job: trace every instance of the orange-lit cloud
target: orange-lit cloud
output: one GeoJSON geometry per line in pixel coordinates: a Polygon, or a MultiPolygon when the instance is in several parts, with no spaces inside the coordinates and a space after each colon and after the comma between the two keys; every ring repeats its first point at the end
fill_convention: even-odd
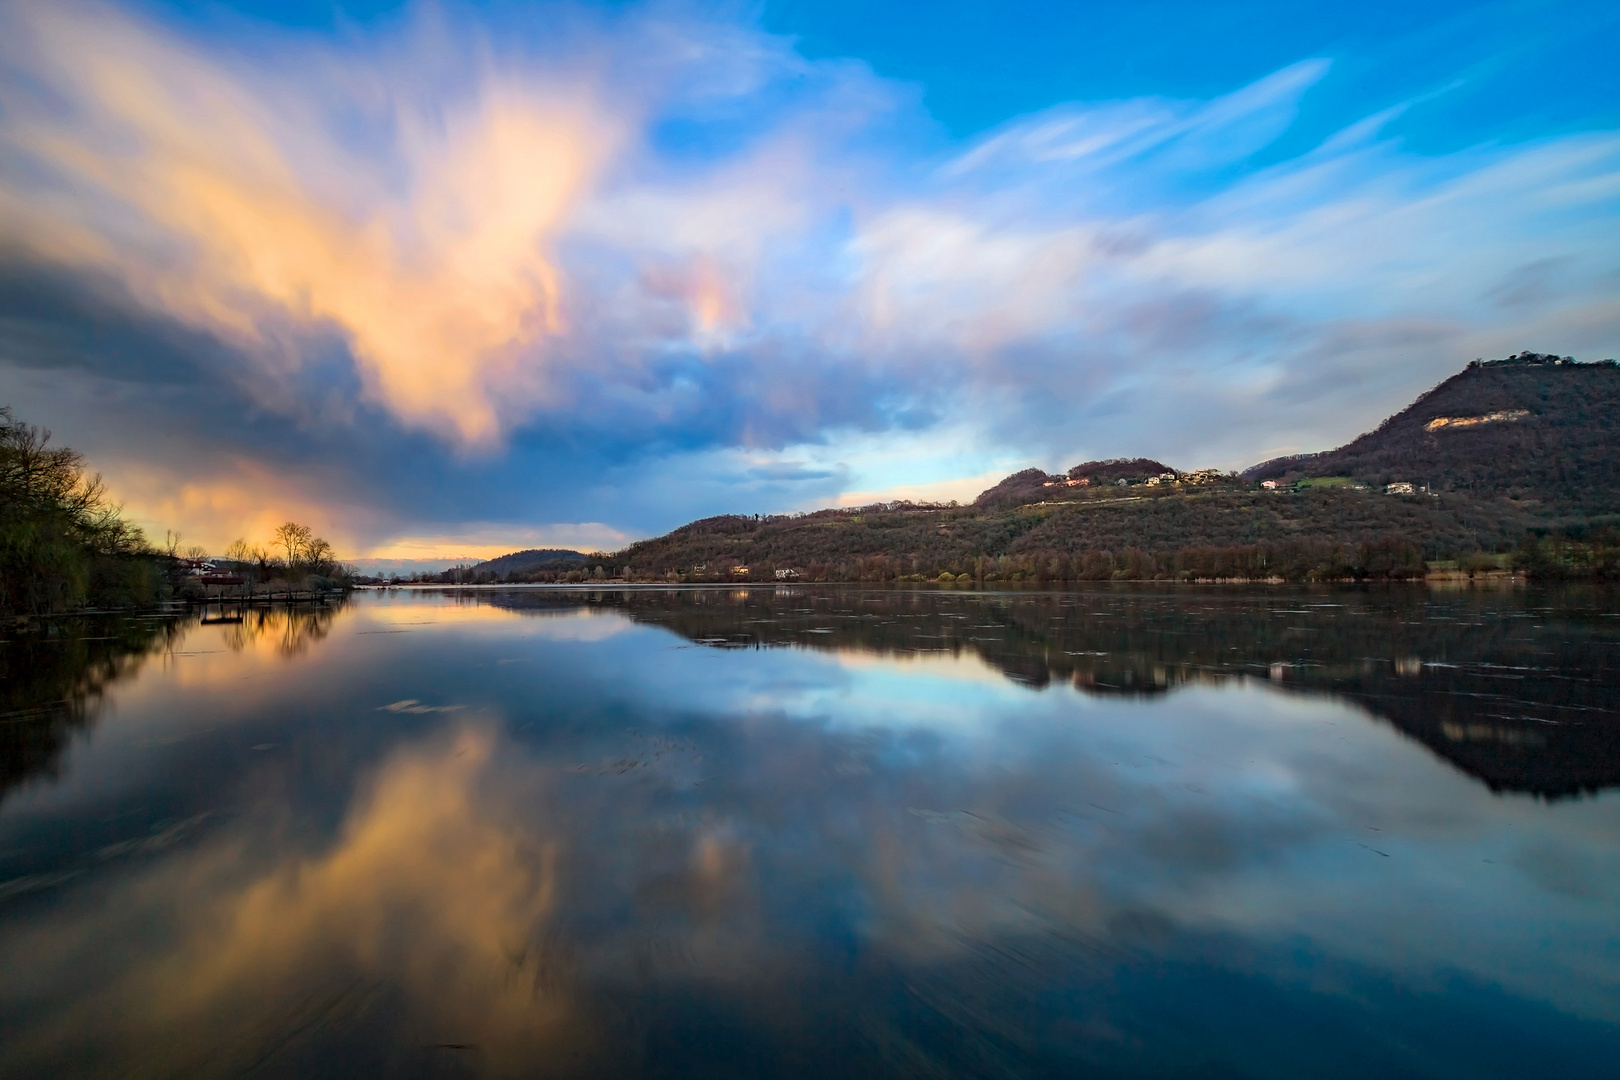
{"type": "Polygon", "coordinates": [[[350,493],[342,477],[331,469],[276,467],[244,457],[199,455],[188,467],[124,460],[112,462],[105,476],[111,494],[123,507],[126,518],[144,527],[150,539],[162,541],[168,528],[179,529],[181,550],[197,545],[218,556],[237,538],[266,546],[275,528],[288,520],[304,523],[335,546],[339,558],[352,562],[401,562],[403,570],[431,568],[425,564],[485,560],[526,548],[560,548],[587,551],[615,551],[638,537],[600,522],[537,525],[521,522],[465,522],[435,531],[410,528],[350,493]]]}
{"type": "Polygon", "coordinates": [[[369,393],[408,422],[438,430],[467,445],[487,445],[500,435],[503,398],[519,392],[532,403],[546,396],[545,342],[563,331],[562,280],[546,249],[567,212],[617,139],[615,123],[587,100],[488,71],[473,98],[435,118],[401,107],[394,176],[350,151],[313,115],[277,115],[277,104],[217,62],[111,10],[29,3],[7,22],[27,35],[7,52],[68,103],[68,123],[59,112],[14,114],[6,123],[5,143],[55,172],[74,200],[4,196],[5,238],[53,261],[111,273],[145,304],[242,344],[266,365],[298,366],[298,353],[281,340],[279,326],[331,326],[347,338],[369,393]]]}
{"type": "Polygon", "coordinates": [[[849,491],[839,496],[836,505],[844,507],[856,507],[878,502],[898,500],[918,502],[948,502],[953,500],[967,504],[1006,475],[1004,471],[997,470],[977,475],[924,483],[908,484],[877,490],[849,491]]]}
{"type": "Polygon", "coordinates": [[[287,471],[242,458],[202,459],[195,470],[183,471],[131,462],[116,462],[106,477],[113,495],[122,503],[127,517],[146,528],[151,539],[161,540],[167,527],[181,526],[181,549],[197,545],[216,555],[222,553],[235,538],[266,545],[275,528],[287,520],[303,523],[335,545],[339,557],[346,560],[480,561],[527,548],[561,548],[591,551],[619,549],[636,537],[599,522],[567,523],[539,526],[521,523],[469,522],[441,532],[404,532],[396,522],[344,493],[338,480],[318,473],[287,471]]]}
{"type": "Polygon", "coordinates": [[[741,321],[745,315],[734,286],[712,257],[700,256],[681,268],[652,267],[643,272],[641,282],[649,294],[676,300],[685,306],[694,335],[700,340],[715,338],[729,327],[741,321]]]}
{"type": "Polygon", "coordinates": [[[107,477],[112,494],[122,502],[127,517],[147,528],[153,539],[161,539],[165,525],[183,525],[181,547],[202,546],[217,555],[238,537],[253,543],[267,543],[274,528],[289,520],[302,522],[337,546],[343,558],[363,544],[362,538],[383,527],[379,515],[338,496],[325,494],[313,478],[277,470],[247,459],[200,460],[197,469],[188,473],[131,462],[116,462],[107,477]]]}
{"type": "Polygon", "coordinates": [[[586,551],[616,551],[634,537],[596,521],[574,524],[561,524],[538,527],[489,523],[471,523],[452,532],[436,534],[397,535],[369,544],[359,554],[364,557],[378,559],[431,559],[455,555],[486,560],[524,548],[562,548],[586,551]]]}

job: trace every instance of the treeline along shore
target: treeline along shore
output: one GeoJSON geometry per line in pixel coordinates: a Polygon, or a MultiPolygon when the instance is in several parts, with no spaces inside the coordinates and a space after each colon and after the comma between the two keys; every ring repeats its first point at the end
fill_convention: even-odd
{"type": "Polygon", "coordinates": [[[238,539],[223,556],[214,557],[200,547],[181,548],[181,536],[171,530],[162,546],[155,544],[110,501],[99,474],[90,473],[83,455],[71,448],[51,445],[51,433],[17,419],[9,407],[0,407],[0,615],[25,618],[91,609],[106,610],[145,608],[171,602],[227,597],[243,601],[257,597],[312,598],[350,589],[353,571],[336,558],[331,545],[303,525],[288,521],[261,545],[238,539]]]}
{"type": "Polygon", "coordinates": [[[1407,580],[1436,576],[1517,573],[1548,580],[1620,578],[1620,369],[1612,359],[1588,364],[1551,354],[1523,353],[1507,359],[1472,363],[1369,433],[1334,451],[1275,459],[1240,472],[1180,471],[1144,458],[1085,462],[1057,475],[1034,468],[1013,474],[967,505],[894,502],[792,515],[726,515],[704,519],[614,553],[549,552],[529,563],[514,557],[422,578],[450,583],[638,581],[1017,582],[1140,580],[1230,581],[1407,580]]]}

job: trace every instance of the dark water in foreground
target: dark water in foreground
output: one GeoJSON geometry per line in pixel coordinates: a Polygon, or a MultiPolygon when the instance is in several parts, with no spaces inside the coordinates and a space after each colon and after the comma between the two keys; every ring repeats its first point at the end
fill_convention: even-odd
{"type": "Polygon", "coordinates": [[[249,613],[244,621],[84,620],[0,644],[0,1075],[191,1076],[1620,1076],[1620,594],[1588,591],[1476,593],[1198,590],[999,594],[798,588],[741,590],[364,594],[344,608],[249,613]]]}

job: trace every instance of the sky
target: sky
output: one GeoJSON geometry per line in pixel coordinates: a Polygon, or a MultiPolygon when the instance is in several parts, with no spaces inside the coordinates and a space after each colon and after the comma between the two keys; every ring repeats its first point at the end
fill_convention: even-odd
{"type": "Polygon", "coordinates": [[[15,0],[0,7],[0,401],[85,453],[134,521],[215,550],[295,518],[365,567],[423,567],[543,545],[609,550],[710,514],[787,512],[895,498],[966,501],[1010,471],[1147,455],[1179,468],[1232,467],[1344,443],[1473,359],[1535,350],[1591,360],[1620,352],[1620,7],[1587,2],[1387,3],[804,3],[93,3],[15,0]]]}

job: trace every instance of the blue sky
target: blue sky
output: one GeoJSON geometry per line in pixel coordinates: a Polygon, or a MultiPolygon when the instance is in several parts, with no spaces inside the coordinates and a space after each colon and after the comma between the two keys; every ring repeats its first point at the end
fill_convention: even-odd
{"type": "Polygon", "coordinates": [[[535,544],[612,547],[710,513],[794,510],[887,497],[966,498],[1012,469],[1144,453],[1179,467],[1230,466],[1346,441],[1471,359],[1532,348],[1590,359],[1620,354],[1620,92],[1613,62],[1620,17],[1605,4],[619,4],[22,4],[0,17],[0,398],[90,454],[135,518],[217,547],[289,516],[306,519],[361,561],[479,555],[535,544]]]}

